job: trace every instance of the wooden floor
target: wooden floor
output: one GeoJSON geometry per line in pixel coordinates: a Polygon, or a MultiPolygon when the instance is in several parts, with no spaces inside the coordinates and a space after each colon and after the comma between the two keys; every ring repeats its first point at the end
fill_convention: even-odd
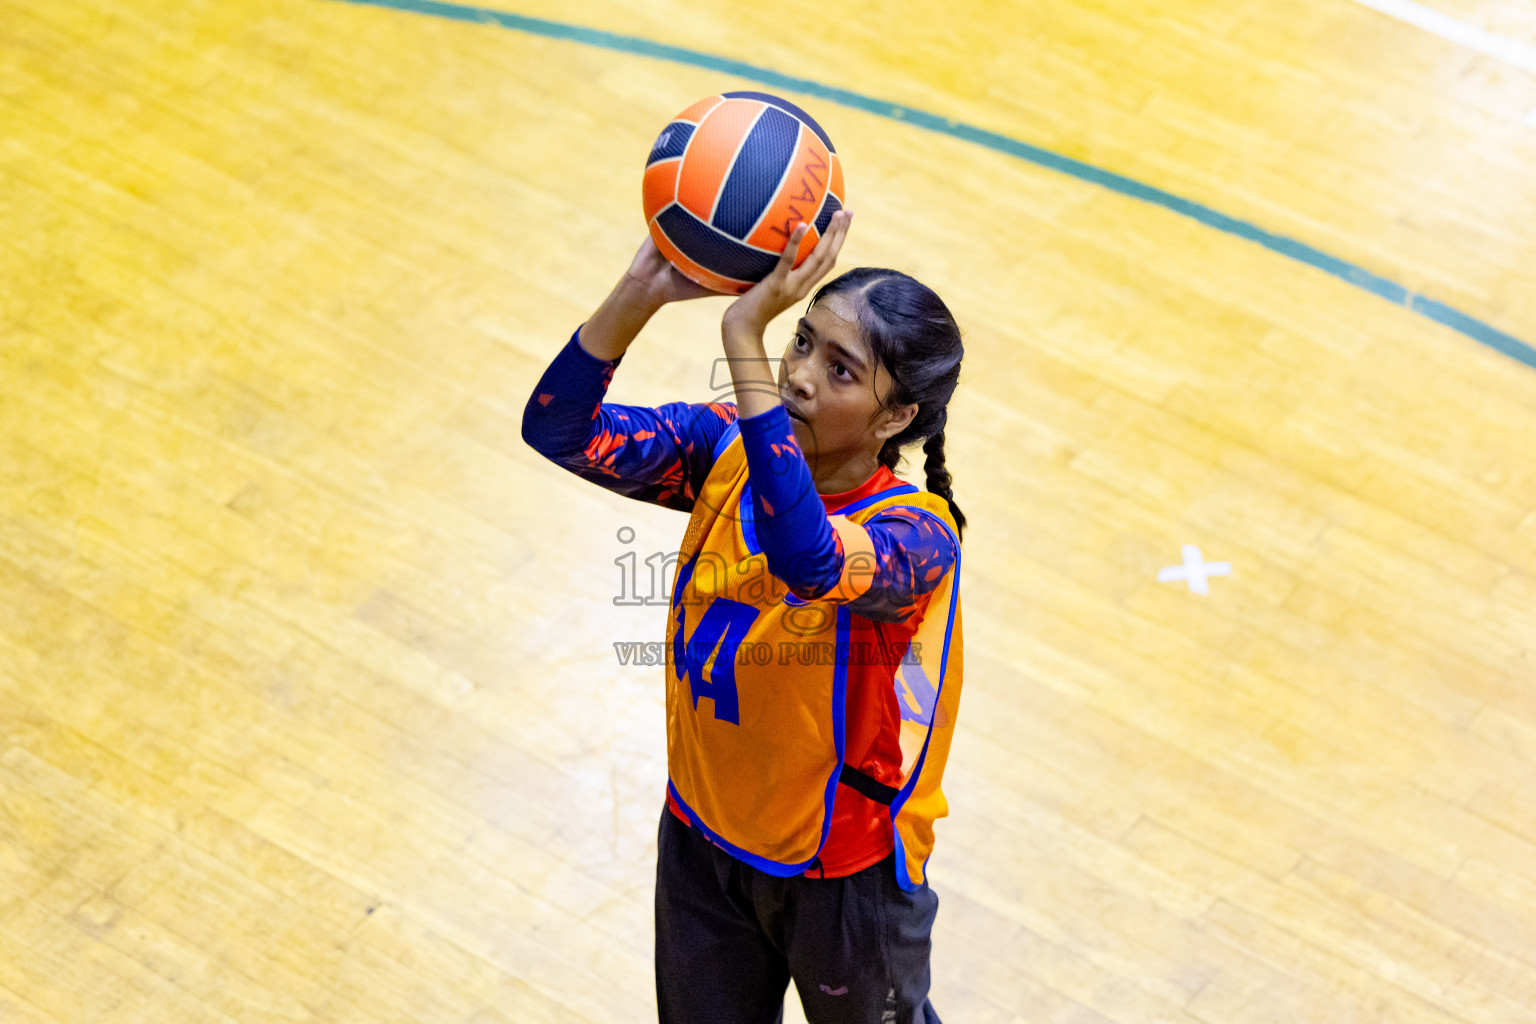
{"type": "MultiPolygon", "coordinates": [[[[654,1021],[650,906],[664,769],[661,669],[619,665],[614,643],[664,637],[663,608],[616,606],[621,558],[676,550],[685,517],[614,496],[551,467],[520,441],[521,412],[541,371],[624,268],[642,234],[639,168],[664,122],[699,96],[757,84],[710,70],[482,24],[327,0],[0,0],[0,1022],[503,1024],[654,1021]]],[[[1345,281],[1154,205],[898,120],[787,92],[817,115],[843,154],[855,223],[841,265],[897,265],[938,288],[968,337],[947,443],[966,534],[966,685],[931,875],[940,898],[932,997],[951,1024],[1536,1022],[1536,369],[1345,281]],[[1157,577],[1187,544],[1233,568],[1203,595],[1157,577]]],[[[887,100],[1063,153],[1311,246],[1536,343],[1536,77],[1345,0],[923,4],[535,1],[516,12],[698,50],[887,100]]],[[[608,397],[629,404],[731,397],[710,375],[723,299],[665,310],[625,359],[608,397]]],[[[1536,43],[1511,3],[1430,0],[1448,14],[1536,43]]]]}

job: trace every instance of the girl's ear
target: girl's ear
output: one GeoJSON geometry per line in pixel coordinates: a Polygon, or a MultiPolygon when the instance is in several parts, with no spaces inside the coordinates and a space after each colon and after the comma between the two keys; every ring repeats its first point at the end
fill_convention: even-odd
{"type": "Polygon", "coordinates": [[[914,403],[896,407],[886,410],[887,421],[876,428],[875,434],[876,438],[882,441],[898,434],[907,427],[915,416],[920,406],[914,403]]]}

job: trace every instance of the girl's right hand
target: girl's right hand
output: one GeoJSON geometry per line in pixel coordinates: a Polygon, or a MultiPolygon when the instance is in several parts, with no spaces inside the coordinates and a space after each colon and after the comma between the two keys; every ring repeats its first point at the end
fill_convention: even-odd
{"type": "Polygon", "coordinates": [[[668,262],[647,234],[629,268],[594,314],[579,330],[578,341],[587,352],[597,358],[611,360],[622,356],[652,316],[666,303],[721,294],[692,282],[668,262]]]}
{"type": "Polygon", "coordinates": [[[697,284],[678,271],[665,257],[656,246],[648,232],[626,274],[626,278],[638,286],[659,305],[669,302],[716,296],[721,294],[697,284]]]}

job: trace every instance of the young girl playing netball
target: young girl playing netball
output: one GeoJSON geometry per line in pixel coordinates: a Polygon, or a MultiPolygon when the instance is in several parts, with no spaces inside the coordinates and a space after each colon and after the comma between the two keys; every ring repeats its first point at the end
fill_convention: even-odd
{"type": "Polygon", "coordinates": [[[687,280],[646,240],[625,276],[545,371],[525,410],[523,438],[556,464],[622,495],[690,512],[671,598],[667,643],[668,788],[660,825],[655,913],[657,989],[661,1024],[770,1024],[781,1020],[786,987],[793,978],[810,1024],[936,1022],[928,995],[930,932],[938,903],[925,878],[935,819],[948,811],[939,787],[960,695],[962,646],[958,586],[964,517],[953,501],[943,455],[946,406],[957,382],[963,352],[958,327],[934,292],[896,271],[861,268],[842,275],[818,290],[773,374],[762,340],[769,321],[805,298],[834,263],[852,216],[843,210],[799,268],[792,266],[806,227],[796,229],[776,270],[726,309],[721,331],[738,401],[638,407],[602,403],[614,370],[643,325],[666,302],[713,294],[687,280]],[[893,475],[903,446],[924,438],[926,492],[893,475]]]}

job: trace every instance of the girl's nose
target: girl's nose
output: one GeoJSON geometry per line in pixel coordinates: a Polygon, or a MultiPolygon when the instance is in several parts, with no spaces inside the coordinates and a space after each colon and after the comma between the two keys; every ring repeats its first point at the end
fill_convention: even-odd
{"type": "Polygon", "coordinates": [[[800,360],[798,364],[789,370],[786,376],[790,393],[798,398],[810,397],[810,391],[807,385],[812,376],[809,367],[809,360],[800,360]]]}

